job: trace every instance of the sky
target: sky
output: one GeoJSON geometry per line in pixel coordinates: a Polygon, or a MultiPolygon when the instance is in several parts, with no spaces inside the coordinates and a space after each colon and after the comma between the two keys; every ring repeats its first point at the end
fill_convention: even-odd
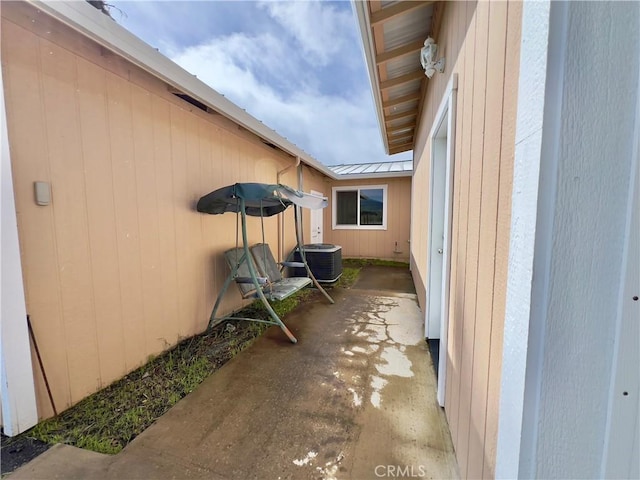
{"type": "Polygon", "coordinates": [[[410,151],[390,157],[384,151],[356,22],[349,1],[121,1],[109,0],[112,17],[120,24],[220,93],[321,162],[330,165],[411,159],[410,151]]]}

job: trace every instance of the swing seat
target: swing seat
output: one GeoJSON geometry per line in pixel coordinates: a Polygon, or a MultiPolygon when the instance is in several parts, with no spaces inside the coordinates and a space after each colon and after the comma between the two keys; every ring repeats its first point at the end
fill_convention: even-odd
{"type": "Polygon", "coordinates": [[[254,268],[259,274],[257,278],[258,282],[262,287],[262,292],[268,300],[283,300],[296,292],[312,283],[312,279],[305,277],[284,278],[280,272],[268,245],[263,243],[250,248],[251,254],[248,259],[244,258],[245,252],[243,248],[233,248],[224,252],[225,260],[231,270],[238,264],[237,275],[234,279],[244,299],[259,297],[251,277],[247,261],[251,261],[254,268]]]}
{"type": "Polygon", "coordinates": [[[231,271],[225,280],[218,295],[209,320],[208,329],[225,319],[249,320],[279,326],[293,344],[297,341],[270,304],[268,300],[282,300],[313,282],[321,293],[333,304],[333,300],[316,280],[302,255],[302,261],[290,266],[304,266],[309,278],[283,278],[267,244],[259,244],[262,255],[255,256],[249,251],[247,238],[246,215],[261,217],[263,243],[264,241],[264,218],[279,214],[294,204],[294,217],[297,246],[302,251],[302,236],[298,210],[302,207],[317,209],[325,208],[328,203],[326,198],[303,193],[282,185],[272,185],[253,183],[238,183],[214,191],[200,198],[196,207],[199,212],[216,215],[228,212],[236,212],[236,248],[225,252],[225,259],[231,271]],[[243,298],[260,298],[271,319],[245,318],[227,316],[219,318],[215,315],[221,305],[223,296],[232,282],[236,283],[241,290],[243,298]],[[243,249],[238,247],[238,231],[241,219],[243,249]],[[262,276],[258,276],[260,266],[262,276]]]}
{"type": "Polygon", "coordinates": [[[262,289],[266,297],[270,300],[283,300],[298,291],[312,283],[311,279],[307,277],[283,277],[279,267],[275,260],[268,244],[260,243],[250,248],[251,252],[260,275],[267,278],[268,282],[262,289]]]}

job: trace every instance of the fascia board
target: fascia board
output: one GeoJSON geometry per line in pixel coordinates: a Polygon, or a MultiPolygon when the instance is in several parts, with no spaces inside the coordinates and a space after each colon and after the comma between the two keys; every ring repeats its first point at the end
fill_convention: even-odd
{"type": "Polygon", "coordinates": [[[375,58],[376,58],[373,38],[371,34],[371,26],[367,4],[368,2],[360,0],[351,0],[352,8],[357,21],[362,40],[362,46],[368,73],[371,91],[375,106],[378,119],[378,123],[386,154],[389,155],[389,146],[387,136],[385,130],[384,111],[382,107],[382,101],[380,88],[380,81],[378,77],[375,58]]]}

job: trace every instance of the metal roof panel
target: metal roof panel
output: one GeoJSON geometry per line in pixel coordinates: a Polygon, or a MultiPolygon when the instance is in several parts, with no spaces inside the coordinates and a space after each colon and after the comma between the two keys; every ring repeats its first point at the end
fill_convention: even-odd
{"type": "Polygon", "coordinates": [[[337,174],[346,176],[353,175],[380,174],[380,176],[390,173],[410,173],[413,169],[413,162],[410,160],[402,160],[400,161],[379,162],[369,163],[350,164],[330,166],[329,167],[332,171],[337,174]]]}
{"type": "Polygon", "coordinates": [[[384,49],[387,51],[401,46],[419,39],[426,39],[425,28],[430,26],[433,12],[433,5],[431,4],[396,17],[389,20],[383,24],[384,40],[384,49]]]}

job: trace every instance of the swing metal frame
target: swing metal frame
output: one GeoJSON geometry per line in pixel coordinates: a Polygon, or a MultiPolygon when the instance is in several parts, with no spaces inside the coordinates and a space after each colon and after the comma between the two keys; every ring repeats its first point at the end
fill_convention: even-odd
{"type": "MultiPolygon", "coordinates": [[[[263,277],[259,277],[249,246],[247,232],[247,206],[245,198],[241,196],[235,196],[235,208],[231,210],[226,205],[224,211],[236,211],[236,253],[238,249],[238,223],[240,223],[242,239],[242,253],[230,267],[230,272],[223,284],[215,303],[209,320],[208,329],[225,320],[243,320],[279,326],[292,343],[297,343],[297,339],[287,327],[271,305],[263,290],[269,287],[269,283],[263,277]],[[269,315],[270,320],[234,316],[233,313],[219,318],[216,315],[224,296],[232,282],[239,280],[243,283],[252,283],[255,288],[255,296],[261,301],[269,315]],[[244,262],[249,272],[249,278],[238,278],[238,271],[244,262]]],[[[309,267],[304,252],[302,226],[300,207],[293,197],[293,202],[282,202],[282,209],[279,213],[283,212],[292,203],[294,207],[294,219],[297,247],[300,253],[301,260],[306,272],[308,277],[318,290],[333,304],[335,302],[317,280],[309,267]]],[[[261,220],[263,245],[265,241],[264,224],[264,206],[260,199],[259,209],[261,220]]],[[[201,208],[200,204],[207,197],[203,197],[198,204],[198,210],[208,213],[223,213],[218,211],[211,212],[201,208]]],[[[291,291],[285,298],[305,287],[308,283],[291,291]]],[[[253,209],[253,216],[258,216],[253,209]]],[[[293,191],[287,187],[279,186],[287,189],[293,191]]],[[[296,192],[299,196],[303,194],[296,192]]]]}

